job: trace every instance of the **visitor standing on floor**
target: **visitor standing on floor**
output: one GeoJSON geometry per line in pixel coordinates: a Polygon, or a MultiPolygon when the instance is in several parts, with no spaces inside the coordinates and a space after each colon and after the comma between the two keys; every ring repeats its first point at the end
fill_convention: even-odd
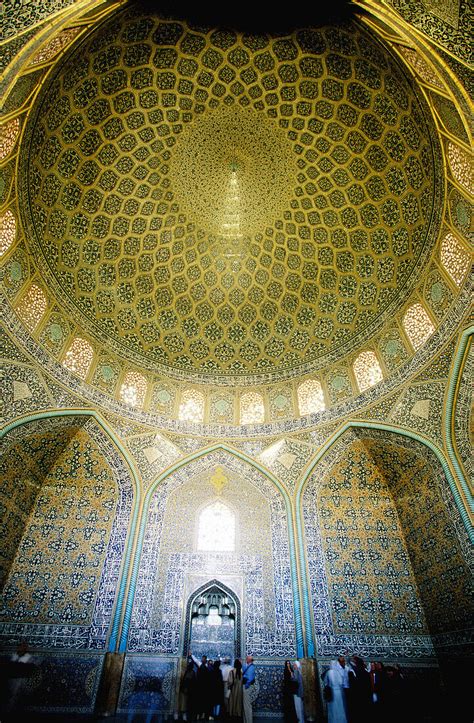
{"type": "Polygon", "coordinates": [[[293,695],[296,714],[298,723],[304,723],[304,706],[303,699],[304,695],[303,688],[303,680],[301,668],[301,664],[298,660],[294,661],[293,669],[294,679],[297,684],[293,695]]]}
{"type": "Polygon", "coordinates": [[[230,690],[228,685],[229,674],[233,667],[230,664],[230,660],[227,656],[223,661],[223,665],[221,667],[221,671],[224,687],[224,713],[228,714],[228,705],[230,694],[230,690]]]}
{"type": "Polygon", "coordinates": [[[242,669],[243,677],[243,723],[253,723],[252,702],[250,696],[250,689],[255,683],[255,679],[256,677],[254,661],[252,655],[247,655],[245,664],[242,669]]]}
{"type": "Polygon", "coordinates": [[[332,695],[327,701],[328,723],[348,723],[346,703],[346,690],[349,684],[347,672],[345,669],[345,660],[342,656],[337,660],[331,661],[330,667],[324,677],[324,684],[330,687],[332,695]]]}
{"type": "Polygon", "coordinates": [[[228,687],[229,691],[228,708],[228,712],[229,718],[233,721],[241,721],[243,713],[243,681],[242,664],[239,658],[234,661],[234,666],[230,671],[228,677],[228,687]]]}
{"type": "Polygon", "coordinates": [[[216,659],[210,672],[211,680],[211,702],[212,706],[211,710],[213,718],[220,718],[224,703],[224,684],[220,666],[220,660],[216,659]]]}
{"type": "Polygon", "coordinates": [[[367,723],[370,719],[372,699],[370,676],[364,661],[360,656],[355,655],[350,658],[349,665],[347,666],[349,682],[348,697],[348,716],[351,723],[367,723]]]}
{"type": "Polygon", "coordinates": [[[208,665],[207,655],[203,655],[200,661],[195,656],[191,654],[192,659],[197,667],[195,707],[197,716],[197,719],[209,720],[211,714],[213,702],[212,701],[212,688],[211,671],[208,665]]]}
{"type": "Polygon", "coordinates": [[[294,695],[298,687],[298,684],[295,678],[292,662],[286,659],[284,667],[283,688],[282,694],[283,692],[283,711],[285,723],[297,723],[297,718],[295,706],[294,695]]]}
{"type": "Polygon", "coordinates": [[[195,665],[191,657],[188,657],[186,668],[182,676],[179,687],[178,702],[177,710],[174,715],[175,720],[181,719],[191,721],[194,719],[195,707],[196,685],[196,674],[195,665]]]}

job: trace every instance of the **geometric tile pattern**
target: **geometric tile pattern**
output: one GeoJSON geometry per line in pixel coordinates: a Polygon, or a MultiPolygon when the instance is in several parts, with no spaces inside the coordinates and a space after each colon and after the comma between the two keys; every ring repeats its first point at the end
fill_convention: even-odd
{"type": "Polygon", "coordinates": [[[297,481],[302,470],[313,454],[315,450],[313,446],[289,438],[287,439],[282,439],[271,445],[264,450],[258,455],[257,459],[267,466],[280,481],[284,482],[289,491],[293,492],[297,481]]]}
{"type": "Polygon", "coordinates": [[[369,453],[386,479],[397,508],[398,514],[403,530],[407,549],[431,634],[446,633],[470,628],[474,618],[473,579],[467,563],[469,557],[464,558],[457,532],[452,522],[458,515],[453,516],[442,497],[452,497],[449,488],[441,494],[442,486],[445,481],[426,461],[425,456],[419,456],[393,445],[381,445],[377,439],[363,442],[369,453]]]}
{"type": "Polygon", "coordinates": [[[33,710],[37,713],[47,714],[72,713],[92,714],[93,713],[101,672],[103,657],[97,654],[70,655],[58,653],[32,651],[32,661],[36,668],[33,678],[27,678],[22,681],[22,698],[27,710],[33,710]]]}
{"type": "Polygon", "coordinates": [[[419,635],[427,632],[424,616],[394,503],[383,475],[367,453],[363,442],[354,440],[322,478],[319,468],[311,477],[307,485],[304,498],[306,537],[308,548],[315,551],[309,554],[313,603],[322,607],[322,598],[326,599],[326,612],[323,618],[320,610],[315,609],[315,626],[317,635],[329,633],[355,635],[419,635]]]}
{"type": "Polygon", "coordinates": [[[443,402],[445,391],[445,383],[432,381],[425,384],[415,384],[407,389],[394,407],[389,417],[391,421],[421,433],[432,439],[442,448],[443,444],[443,435],[440,420],[442,418],[443,402]]]}
{"type": "Polygon", "coordinates": [[[136,589],[128,645],[129,652],[155,651],[162,654],[180,654],[182,649],[181,624],[188,596],[208,581],[216,578],[236,593],[243,603],[242,629],[246,638],[242,641],[244,650],[266,657],[283,657],[295,655],[295,631],[286,516],[283,500],[279,492],[259,471],[227,453],[216,451],[181,468],[159,484],[150,505],[136,589]],[[220,465],[227,480],[220,496],[237,514],[236,552],[198,552],[196,545],[198,511],[206,502],[216,498],[216,492],[209,479],[220,465]]]}
{"type": "Polygon", "coordinates": [[[472,444],[474,424],[472,379],[474,371],[474,347],[471,345],[464,367],[460,383],[454,418],[454,426],[455,438],[458,451],[468,474],[472,480],[474,469],[474,462],[472,452],[472,444]]]}
{"type": "Polygon", "coordinates": [[[318,656],[331,656],[347,648],[366,657],[430,658],[441,645],[460,651],[469,634],[468,628],[472,620],[471,573],[468,566],[472,550],[446,478],[440,465],[424,446],[414,440],[380,431],[363,429],[347,431],[327,453],[311,476],[303,498],[303,507],[318,656]],[[383,612],[379,605],[392,604],[395,612],[403,596],[403,584],[413,585],[414,604],[402,605],[402,615],[395,615],[391,621],[392,633],[375,634],[374,626],[383,622],[383,612]],[[356,635],[350,625],[343,634],[336,634],[335,626],[352,604],[357,624],[365,618],[364,599],[376,607],[365,619],[366,628],[356,635]],[[370,596],[363,595],[364,585],[369,583],[374,561],[384,572],[372,579],[375,587],[370,596]],[[353,489],[369,490],[373,506],[368,516],[364,514],[363,495],[353,489]],[[341,558],[350,558],[344,579],[339,587],[337,577],[341,558]],[[397,535],[395,528],[399,530],[400,546],[398,554],[387,554],[397,535]],[[339,522],[333,506],[345,504],[347,509],[339,522]],[[344,593],[350,588],[354,598],[344,599],[344,593]],[[389,595],[379,595],[384,586],[389,595]],[[314,514],[319,521],[320,529],[314,523],[314,514]],[[398,567],[402,558],[406,569],[398,567]],[[418,607],[420,617],[417,624],[416,611],[418,607]],[[397,568],[403,573],[397,580],[397,568]],[[322,499],[318,507],[318,490],[322,499]],[[382,500],[390,504],[385,510],[382,500]],[[363,460],[363,467],[356,466],[363,460]]]}
{"type": "MultiPolygon", "coordinates": [[[[10,641],[26,637],[32,647],[104,649],[124,550],[132,499],[132,489],[129,475],[122,459],[106,435],[91,419],[70,417],[65,419],[57,418],[29,423],[16,428],[6,436],[11,446],[5,453],[7,481],[16,494],[11,504],[7,525],[10,530],[20,521],[21,539],[14,559],[12,555],[8,580],[4,592],[1,614],[0,636],[10,641]],[[32,472],[25,479],[21,471],[30,468],[32,472]],[[39,459],[32,469],[30,460],[39,459]],[[26,519],[29,509],[33,513],[26,519]]],[[[9,539],[18,532],[9,532],[9,539]]]]}
{"type": "Polygon", "coordinates": [[[409,293],[432,244],[443,205],[437,202],[444,176],[436,171],[440,158],[429,116],[398,60],[358,24],[347,30],[332,28],[296,32],[294,36],[252,38],[228,31],[207,34],[181,23],[137,15],[135,10],[114,15],[57,69],[28,127],[20,190],[28,237],[51,289],[93,337],[98,330],[116,352],[155,369],[236,375],[293,369],[331,354],[346,352],[409,293]]]}

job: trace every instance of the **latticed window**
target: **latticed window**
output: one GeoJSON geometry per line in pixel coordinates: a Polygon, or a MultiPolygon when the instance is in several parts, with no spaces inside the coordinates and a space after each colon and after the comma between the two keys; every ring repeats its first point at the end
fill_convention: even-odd
{"type": "Polygon", "coordinates": [[[465,250],[457,239],[453,234],[448,233],[442,241],[441,250],[441,263],[457,285],[461,285],[470,263],[470,258],[469,253],[465,250]]]}
{"type": "Polygon", "coordinates": [[[33,284],[22,298],[16,308],[18,314],[30,331],[33,331],[37,326],[41,320],[47,308],[47,300],[45,295],[41,288],[34,284],[33,284]]]}
{"type": "Polygon", "coordinates": [[[402,54],[417,72],[423,80],[437,87],[443,88],[443,85],[436,74],[421,56],[411,49],[403,46],[398,46],[398,48],[402,54]]]}
{"type": "Polygon", "coordinates": [[[240,424],[259,423],[264,421],[264,404],[262,396],[255,392],[250,392],[242,395],[240,402],[240,424]]]}
{"type": "Polygon", "coordinates": [[[403,318],[403,327],[414,349],[420,348],[434,331],[434,326],[425,309],[420,303],[416,303],[408,308],[403,318]]]}
{"type": "Polygon", "coordinates": [[[143,375],[137,372],[130,371],[125,376],[120,391],[120,399],[127,404],[134,407],[137,406],[143,406],[147,390],[147,380],[143,375]]]}
{"type": "Polygon", "coordinates": [[[472,194],[474,194],[474,166],[471,155],[465,150],[451,142],[448,145],[448,159],[454,178],[465,188],[472,194]]]}
{"type": "Polygon", "coordinates": [[[235,514],[224,503],[218,500],[203,509],[199,515],[198,534],[198,550],[203,551],[227,552],[235,550],[235,514]]]}
{"type": "Polygon", "coordinates": [[[383,380],[383,374],[378,360],[376,354],[372,351],[364,351],[358,355],[353,365],[353,369],[359,389],[363,391],[383,380]]]}
{"type": "Polygon", "coordinates": [[[0,218],[0,256],[3,256],[7,252],[14,242],[16,234],[16,220],[14,214],[8,209],[0,218]]]}
{"type": "Polygon", "coordinates": [[[204,397],[202,393],[192,389],[188,389],[183,391],[181,398],[181,403],[179,409],[179,419],[185,421],[202,422],[204,417],[204,397]]]}
{"type": "Polygon", "coordinates": [[[30,64],[31,65],[36,65],[48,61],[56,55],[80,32],[80,28],[73,28],[64,31],[60,34],[48,42],[34,57],[30,64]]]}
{"type": "Polygon", "coordinates": [[[71,343],[63,361],[63,365],[71,371],[83,379],[87,376],[88,371],[92,362],[94,352],[92,346],[84,339],[76,336],[71,343]]]}
{"type": "Polygon", "coordinates": [[[20,129],[20,123],[18,118],[15,118],[4,125],[0,127],[0,161],[7,157],[15,145],[20,129]]]}
{"type": "Polygon", "coordinates": [[[297,391],[298,403],[300,414],[305,415],[325,410],[325,404],[322,386],[318,380],[308,379],[298,385],[297,391]]]}

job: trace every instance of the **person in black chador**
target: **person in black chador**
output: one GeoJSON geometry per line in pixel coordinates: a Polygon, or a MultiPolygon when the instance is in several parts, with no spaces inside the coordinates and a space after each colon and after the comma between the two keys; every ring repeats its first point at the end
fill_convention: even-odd
{"type": "Polygon", "coordinates": [[[203,655],[200,661],[192,655],[192,659],[197,666],[196,683],[196,694],[195,698],[197,719],[209,720],[212,709],[212,688],[211,671],[208,666],[207,661],[207,656],[203,655]]]}
{"type": "Polygon", "coordinates": [[[178,700],[178,709],[174,716],[175,720],[180,719],[189,721],[193,720],[195,715],[196,695],[196,671],[194,663],[191,657],[189,657],[186,668],[180,682],[178,700]]]}
{"type": "Polygon", "coordinates": [[[221,670],[220,669],[220,660],[216,659],[211,670],[211,692],[212,716],[216,718],[220,717],[223,711],[224,701],[224,683],[221,670]]]}
{"type": "Polygon", "coordinates": [[[366,723],[370,714],[371,706],[371,687],[370,676],[361,657],[357,656],[352,656],[348,667],[349,687],[347,696],[349,719],[352,723],[366,723]]]}
{"type": "Polygon", "coordinates": [[[283,711],[285,723],[296,723],[297,719],[296,711],[294,701],[294,694],[298,686],[294,673],[292,663],[288,660],[285,661],[284,671],[282,697],[283,699],[283,711]]]}

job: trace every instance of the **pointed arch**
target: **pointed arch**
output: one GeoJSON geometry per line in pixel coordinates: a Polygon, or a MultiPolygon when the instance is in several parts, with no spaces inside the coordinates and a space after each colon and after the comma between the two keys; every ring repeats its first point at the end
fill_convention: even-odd
{"type": "Polygon", "coordinates": [[[306,468],[297,486],[295,510],[297,540],[299,559],[299,567],[301,571],[301,587],[302,611],[306,635],[305,642],[308,657],[316,654],[310,600],[310,592],[304,541],[302,511],[302,497],[308,480],[316,467],[346,433],[351,430],[376,430],[383,431],[393,434],[395,438],[398,436],[412,440],[427,448],[442,468],[445,475],[456,506],[468,535],[471,541],[474,541],[474,535],[467,511],[460,499],[459,491],[448,463],[442,451],[430,440],[419,434],[395,425],[389,425],[377,422],[352,420],[340,426],[318,451],[306,468]]]}
{"type": "Polygon", "coordinates": [[[230,598],[235,608],[234,616],[236,625],[234,658],[241,658],[242,644],[242,633],[241,624],[242,618],[241,601],[235,591],[216,578],[213,578],[196,589],[189,596],[186,604],[183,649],[183,656],[187,656],[189,651],[186,646],[191,637],[192,613],[194,603],[198,597],[212,593],[221,593],[230,598]]]}
{"type": "MultiPolygon", "coordinates": [[[[28,434],[28,425],[34,425],[41,433],[45,430],[53,432],[61,430],[67,425],[76,424],[87,432],[88,437],[94,441],[106,461],[115,482],[117,493],[116,511],[111,524],[108,547],[114,553],[105,555],[104,564],[99,579],[93,617],[93,625],[97,632],[89,634],[102,636],[98,644],[100,648],[106,645],[106,636],[113,637],[112,628],[113,610],[121,608],[124,594],[138,509],[138,478],[128,454],[107,423],[93,410],[66,409],[41,412],[20,417],[6,425],[0,431],[0,438],[7,439],[12,435],[21,439],[28,434]]],[[[34,635],[28,635],[33,640],[34,635]]]]}
{"type": "Polygon", "coordinates": [[[289,570],[292,586],[292,596],[294,623],[296,634],[296,653],[300,657],[304,655],[302,622],[297,563],[293,525],[292,506],[287,492],[275,476],[260,464],[243,453],[223,443],[218,443],[200,450],[175,463],[159,476],[147,491],[143,506],[131,574],[118,648],[119,652],[125,652],[130,631],[140,565],[143,553],[148,517],[153,496],[158,488],[163,491],[166,485],[179,485],[180,474],[185,480],[190,463],[200,463],[198,471],[217,465],[237,469],[248,476],[249,472],[271,486],[266,489],[273,488],[283,503],[286,516],[284,537],[288,539],[289,570]]]}

